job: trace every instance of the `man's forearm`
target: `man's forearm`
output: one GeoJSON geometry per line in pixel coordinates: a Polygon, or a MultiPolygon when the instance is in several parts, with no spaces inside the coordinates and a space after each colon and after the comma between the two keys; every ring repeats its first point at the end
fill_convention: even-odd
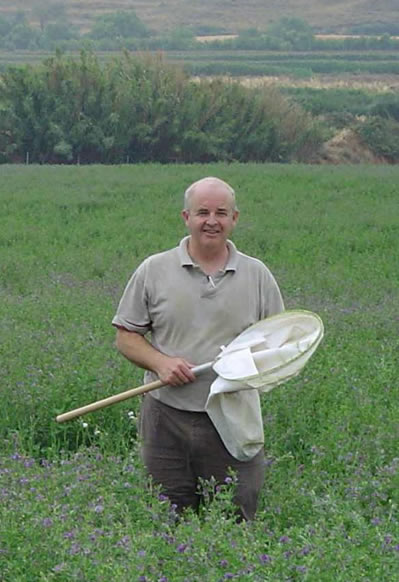
{"type": "Polygon", "coordinates": [[[116,339],[116,345],[119,351],[131,362],[142,368],[155,372],[163,382],[173,385],[180,385],[188,382],[192,382],[195,378],[191,370],[192,364],[181,358],[167,356],[156,349],[147,341],[145,337],[137,333],[128,331],[123,329],[118,329],[116,339]]]}
{"type": "Polygon", "coordinates": [[[126,331],[122,329],[118,329],[116,337],[116,345],[119,351],[130,361],[140,367],[157,373],[160,360],[163,355],[150,344],[146,339],[146,338],[138,333],[126,331]]]}

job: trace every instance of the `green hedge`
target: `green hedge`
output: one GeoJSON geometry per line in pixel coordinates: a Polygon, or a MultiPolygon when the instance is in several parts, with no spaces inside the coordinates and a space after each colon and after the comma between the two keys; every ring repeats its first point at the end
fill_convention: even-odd
{"type": "Polygon", "coordinates": [[[309,115],[274,89],[250,89],[233,82],[212,81],[194,82],[179,68],[165,63],[161,57],[133,57],[127,53],[102,66],[93,54],[82,52],[79,60],[57,54],[38,67],[11,68],[4,74],[0,92],[0,102],[4,105],[0,115],[0,154],[3,161],[22,161],[28,153],[30,161],[42,163],[61,162],[110,163],[150,161],[171,162],[202,162],[223,160],[251,161],[276,161],[307,160],[316,151],[322,140],[322,131],[309,115]]]}

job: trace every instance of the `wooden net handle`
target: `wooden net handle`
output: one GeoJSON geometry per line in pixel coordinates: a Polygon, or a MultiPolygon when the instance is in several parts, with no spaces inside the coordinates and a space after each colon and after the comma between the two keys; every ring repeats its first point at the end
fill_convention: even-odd
{"type": "Polygon", "coordinates": [[[84,406],[59,415],[56,418],[56,422],[61,423],[108,406],[125,400],[134,396],[142,394],[159,388],[165,385],[160,379],[151,383],[146,384],[106,398],[84,406]]]}

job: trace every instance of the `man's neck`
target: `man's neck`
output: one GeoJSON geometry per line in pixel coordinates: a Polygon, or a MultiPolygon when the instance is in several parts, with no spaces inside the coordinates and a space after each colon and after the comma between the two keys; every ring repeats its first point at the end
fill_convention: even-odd
{"type": "Polygon", "coordinates": [[[210,275],[214,274],[224,267],[226,265],[229,255],[229,251],[227,246],[224,242],[223,246],[218,247],[200,248],[196,247],[191,238],[188,243],[188,251],[191,257],[201,268],[205,274],[210,275]]]}

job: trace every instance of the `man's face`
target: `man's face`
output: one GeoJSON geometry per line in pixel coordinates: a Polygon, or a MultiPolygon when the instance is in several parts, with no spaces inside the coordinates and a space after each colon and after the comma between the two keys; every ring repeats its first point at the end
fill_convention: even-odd
{"type": "Polygon", "coordinates": [[[225,245],[226,240],[233,229],[238,219],[238,211],[234,209],[234,201],[231,194],[221,185],[207,183],[198,186],[192,194],[190,199],[189,208],[182,211],[182,215],[194,243],[200,247],[207,248],[221,247],[225,245]]]}

